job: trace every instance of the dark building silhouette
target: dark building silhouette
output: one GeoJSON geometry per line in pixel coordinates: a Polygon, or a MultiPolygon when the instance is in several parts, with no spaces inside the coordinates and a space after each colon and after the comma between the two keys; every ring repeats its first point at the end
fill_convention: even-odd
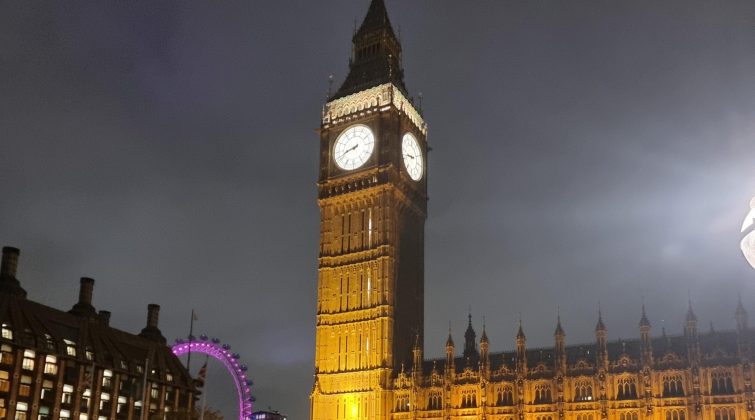
{"type": "Polygon", "coordinates": [[[125,332],[110,326],[110,312],[96,310],[92,303],[94,279],[81,278],[78,302],[67,312],[52,308],[30,300],[17,277],[19,250],[11,247],[3,247],[0,274],[0,418],[23,419],[143,419],[142,407],[149,407],[150,417],[175,416],[190,412],[196,392],[191,377],[168,346],[158,326],[159,305],[148,305],[146,326],[138,335],[125,332]]]}

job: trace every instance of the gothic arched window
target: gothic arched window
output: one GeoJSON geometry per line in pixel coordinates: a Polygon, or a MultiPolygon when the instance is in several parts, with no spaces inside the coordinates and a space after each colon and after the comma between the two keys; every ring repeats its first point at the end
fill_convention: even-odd
{"type": "Polygon", "coordinates": [[[667,375],[663,377],[663,397],[674,397],[683,396],[684,394],[681,375],[675,374],[677,375],[667,375]]]}
{"type": "Polygon", "coordinates": [[[714,413],[715,420],[736,420],[735,415],[735,409],[731,407],[724,407],[720,408],[715,408],[714,413]]]}
{"type": "Polygon", "coordinates": [[[733,382],[731,372],[725,371],[720,371],[712,373],[711,378],[711,394],[716,395],[726,394],[730,394],[734,393],[733,382]]]}

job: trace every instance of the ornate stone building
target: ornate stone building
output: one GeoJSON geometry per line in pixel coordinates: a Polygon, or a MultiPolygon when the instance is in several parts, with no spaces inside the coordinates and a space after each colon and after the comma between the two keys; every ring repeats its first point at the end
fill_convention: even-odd
{"type": "Polygon", "coordinates": [[[639,324],[639,339],[607,342],[607,330],[599,315],[594,343],[567,346],[560,320],[556,326],[554,348],[528,349],[521,324],[516,338],[516,351],[492,353],[484,327],[478,343],[470,318],[460,355],[449,332],[445,359],[423,360],[424,224],[427,206],[427,126],[404,86],[400,43],[393,30],[382,0],[372,0],[364,21],[354,36],[349,75],[323,108],[320,136],[320,166],[318,186],[321,227],[316,328],[315,377],[311,398],[311,420],[367,419],[625,420],[744,420],[753,418],[751,331],[747,327],[747,315],[740,302],[736,310],[736,330],[700,334],[691,305],[682,336],[651,336],[651,326],[643,308],[639,324]]]}
{"type": "Polygon", "coordinates": [[[110,313],[106,311],[97,312],[92,304],[94,280],[82,277],[78,301],[67,313],[27,299],[27,294],[16,276],[19,253],[17,248],[5,247],[2,251],[2,262],[0,266],[0,419],[26,420],[63,419],[88,420],[142,419],[147,417],[142,407],[148,407],[149,418],[183,418],[191,411],[196,393],[192,379],[168,346],[158,326],[159,306],[149,304],[146,327],[137,336],[109,326],[110,313]]]}

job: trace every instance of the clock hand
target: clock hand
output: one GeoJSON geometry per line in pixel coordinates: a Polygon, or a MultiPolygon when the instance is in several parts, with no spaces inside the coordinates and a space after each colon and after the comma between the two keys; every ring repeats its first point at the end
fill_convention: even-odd
{"type": "Polygon", "coordinates": [[[356,149],[359,145],[360,144],[357,144],[350,148],[351,149],[346,150],[343,152],[338,156],[339,158],[352,151],[356,149]]]}
{"type": "Polygon", "coordinates": [[[415,159],[415,157],[411,155],[405,154],[403,155],[406,157],[408,157],[412,159],[415,159]]]}

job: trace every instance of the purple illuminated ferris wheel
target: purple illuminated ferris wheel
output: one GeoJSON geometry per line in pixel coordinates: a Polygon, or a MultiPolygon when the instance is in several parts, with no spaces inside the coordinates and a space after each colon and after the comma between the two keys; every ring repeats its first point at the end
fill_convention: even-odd
{"type": "Polygon", "coordinates": [[[207,335],[202,335],[198,338],[186,339],[177,339],[172,348],[173,353],[179,357],[190,352],[195,353],[203,353],[221,362],[230,374],[233,380],[237,391],[239,403],[239,416],[240,420],[250,420],[252,416],[252,407],[254,400],[250,387],[254,382],[246,376],[247,366],[239,363],[239,354],[230,352],[230,345],[226,344],[221,344],[220,340],[216,338],[209,339],[207,335]]]}

